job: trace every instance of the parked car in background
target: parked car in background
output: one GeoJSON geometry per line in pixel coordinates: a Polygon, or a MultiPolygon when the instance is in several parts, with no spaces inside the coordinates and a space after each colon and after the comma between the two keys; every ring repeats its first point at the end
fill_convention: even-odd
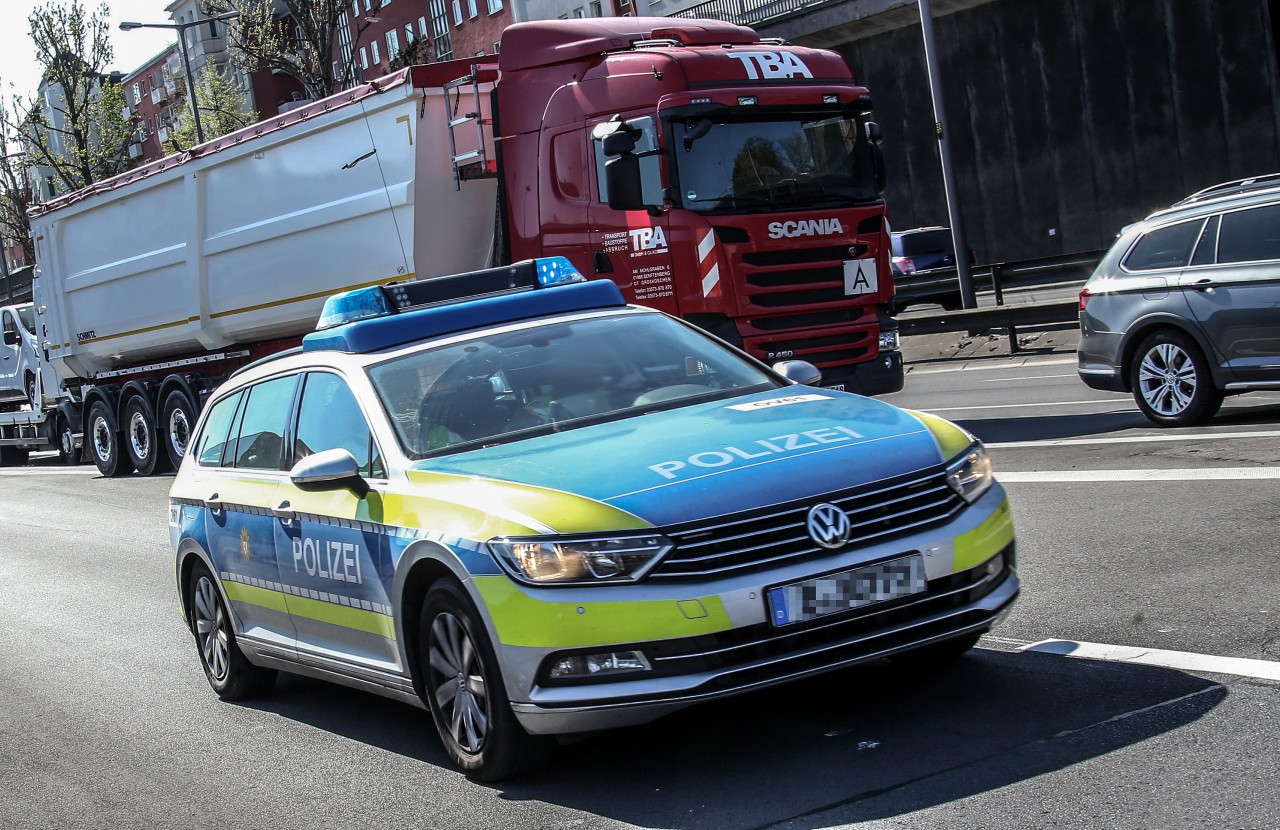
{"type": "Polygon", "coordinates": [[[10,409],[30,404],[35,400],[36,392],[37,350],[33,308],[31,303],[0,308],[0,322],[3,328],[3,343],[0,347],[0,406],[10,409]]]}
{"type": "Polygon", "coordinates": [[[1161,426],[1186,426],[1204,422],[1217,412],[1225,395],[1263,389],[1280,389],[1280,173],[1219,184],[1197,193],[1124,229],[1080,293],[1081,337],[1077,353],[1080,378],[1091,388],[1131,393],[1146,417],[1161,426]]]}
{"type": "MultiPolygon", "coordinates": [[[[956,261],[951,231],[948,227],[932,226],[891,233],[891,268],[898,294],[894,301],[894,308],[899,311],[911,305],[930,303],[941,305],[945,310],[955,310],[963,307],[958,278],[954,272],[956,261]]],[[[971,251],[970,262],[974,259],[971,251]]]]}

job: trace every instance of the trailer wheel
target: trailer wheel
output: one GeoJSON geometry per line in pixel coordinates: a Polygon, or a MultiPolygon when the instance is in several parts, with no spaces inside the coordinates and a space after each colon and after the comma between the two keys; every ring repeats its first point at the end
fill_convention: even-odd
{"type": "Polygon", "coordinates": [[[69,423],[65,417],[59,417],[57,422],[58,430],[58,442],[59,458],[63,464],[70,466],[78,465],[80,461],[80,452],[76,449],[74,433],[69,423]]]}
{"type": "Polygon", "coordinates": [[[165,397],[162,412],[162,422],[165,426],[164,445],[173,468],[177,470],[190,447],[190,442],[197,418],[197,410],[195,405],[183,390],[175,389],[165,397]]]}
{"type": "Polygon", "coordinates": [[[94,403],[90,408],[88,422],[89,426],[87,438],[89,442],[94,462],[104,477],[124,476],[132,472],[132,463],[123,450],[113,417],[107,404],[101,400],[94,403]]]}
{"type": "Polygon", "coordinates": [[[142,395],[134,395],[125,406],[124,417],[125,448],[132,465],[143,475],[170,472],[169,455],[164,449],[153,408],[142,395]]]}

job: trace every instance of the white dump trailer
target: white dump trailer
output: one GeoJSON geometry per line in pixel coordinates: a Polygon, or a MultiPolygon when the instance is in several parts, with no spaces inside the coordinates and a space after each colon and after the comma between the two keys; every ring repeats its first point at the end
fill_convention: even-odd
{"type": "Polygon", "coordinates": [[[70,463],[82,442],[104,475],[161,471],[180,460],[204,397],[235,368],[286,347],[313,328],[325,298],[342,290],[405,278],[453,274],[486,267],[495,261],[497,180],[479,180],[455,188],[456,156],[474,152],[492,155],[492,146],[459,147],[448,108],[486,106],[483,84],[448,93],[443,84],[459,75],[459,67],[440,64],[410,69],[166,158],[39,207],[31,219],[38,264],[34,290],[45,392],[40,403],[0,414],[0,441],[11,464],[32,449],[60,447],[70,463]]]}

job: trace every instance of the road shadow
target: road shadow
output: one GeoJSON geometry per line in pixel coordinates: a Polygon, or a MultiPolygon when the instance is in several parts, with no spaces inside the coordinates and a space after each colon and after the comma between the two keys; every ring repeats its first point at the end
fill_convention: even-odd
{"type": "MultiPolygon", "coordinates": [[[[1156,438],[1190,430],[1201,432],[1214,427],[1240,427],[1273,426],[1280,424],[1280,404],[1249,404],[1243,395],[1239,402],[1228,401],[1217,416],[1205,424],[1188,428],[1160,428],[1135,409],[1128,411],[1055,415],[1049,414],[996,418],[954,419],[957,423],[987,443],[1082,438],[1113,435],[1131,430],[1153,433],[1156,438]]],[[[1129,402],[1117,397],[1117,407],[1123,407],[1129,402]]]]}
{"type": "MultiPolygon", "coordinates": [[[[985,792],[1058,770],[1176,729],[1207,714],[1227,696],[1226,687],[1177,671],[1029,653],[1014,654],[978,649],[949,668],[922,675],[881,663],[688,709],[645,726],[604,732],[561,748],[549,767],[528,777],[488,787],[508,801],[553,804],[639,826],[688,829],[751,830],[784,821],[800,827],[820,827],[819,814],[837,807],[860,820],[889,817],[985,792]]],[[[449,765],[424,711],[307,679],[288,678],[274,696],[253,706],[432,765],[449,765]]]]}

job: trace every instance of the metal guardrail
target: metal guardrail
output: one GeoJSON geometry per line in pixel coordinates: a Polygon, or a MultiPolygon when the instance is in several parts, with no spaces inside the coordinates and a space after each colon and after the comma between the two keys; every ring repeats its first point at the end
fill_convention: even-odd
{"type": "Polygon", "coordinates": [[[752,26],[805,9],[819,7],[838,0],[711,0],[673,13],[670,17],[691,18],[712,18],[739,25],[752,26]]]}
{"type": "MultiPolygon", "coordinates": [[[[992,328],[1008,328],[1010,353],[1018,352],[1017,327],[1075,322],[1078,318],[1078,300],[1074,298],[1010,305],[1004,303],[1003,290],[1011,288],[1041,287],[1086,280],[1106,253],[1102,250],[981,266],[972,269],[976,289],[993,291],[996,306],[924,314],[898,319],[900,335],[924,334],[992,328]]],[[[912,280],[908,275],[895,298],[907,299],[933,295],[953,288],[958,292],[958,276],[953,268],[924,280],[912,280]]]]}

